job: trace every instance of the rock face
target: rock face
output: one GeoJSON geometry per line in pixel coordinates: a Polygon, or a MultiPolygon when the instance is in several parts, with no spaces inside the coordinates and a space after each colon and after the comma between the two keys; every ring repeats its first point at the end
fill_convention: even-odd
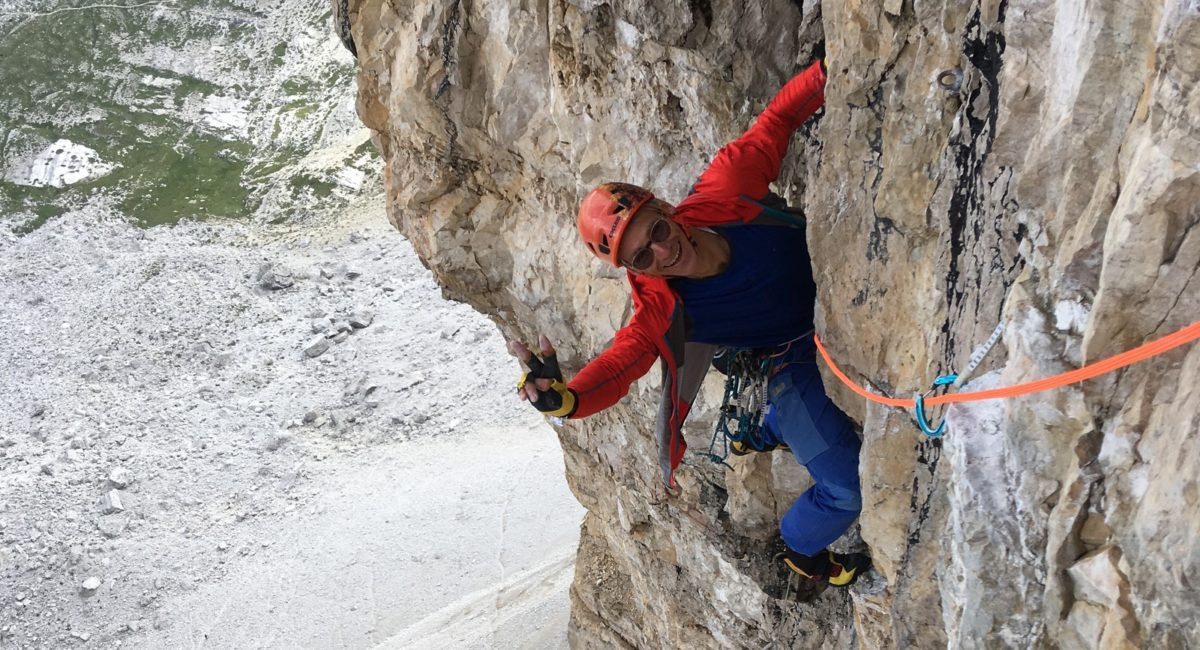
{"type": "MultiPolygon", "coordinates": [[[[818,331],[844,370],[877,391],[904,397],[925,389],[934,376],[958,370],[1003,319],[1004,335],[965,390],[1021,383],[1093,362],[1181,328],[1200,315],[1200,12],[1190,3],[995,1],[929,3],[697,2],[338,1],[358,58],[359,110],[384,158],[391,220],[415,245],[448,293],[489,314],[512,337],[551,336],[570,370],[603,348],[632,311],[622,276],[594,261],[576,240],[573,217],[580,197],[597,182],[627,179],[678,201],[715,150],[742,131],[780,85],[826,43],[830,72],[825,113],[797,136],[777,189],[805,209],[819,290],[818,331]]],[[[909,413],[864,402],[827,374],[827,386],[864,429],[862,538],[875,558],[878,576],[843,593],[798,594],[773,564],[776,517],[801,489],[805,474],[781,455],[738,460],[732,472],[690,455],[680,474],[682,493],[668,496],[660,485],[651,431],[658,379],[654,371],[616,408],[559,430],[573,491],[588,510],[573,589],[572,640],[577,647],[1034,647],[1192,647],[1200,645],[1200,435],[1200,346],[1189,346],[1089,382],[1020,398],[951,408],[945,441],[922,439],[909,413]]],[[[706,449],[712,390],[688,430],[691,448],[706,449]]]]}

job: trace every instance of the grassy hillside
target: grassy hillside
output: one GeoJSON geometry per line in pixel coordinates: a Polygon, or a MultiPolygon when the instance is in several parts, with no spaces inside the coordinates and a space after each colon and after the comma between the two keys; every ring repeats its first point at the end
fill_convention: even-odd
{"type": "Polygon", "coordinates": [[[288,170],[340,128],[348,134],[356,127],[345,115],[354,73],[348,53],[340,51],[329,29],[328,4],[322,0],[294,0],[268,5],[217,0],[181,0],[167,4],[128,3],[128,8],[89,4],[80,0],[19,2],[15,10],[0,17],[0,39],[6,55],[0,61],[0,213],[24,232],[101,192],[117,200],[123,212],[141,224],[169,223],[181,218],[242,217],[253,214],[270,192],[286,195],[271,202],[274,210],[285,208],[289,200],[336,199],[335,193],[314,194],[336,184],[311,170],[288,170]],[[61,188],[24,185],[31,159],[62,138],[87,147],[116,169],[100,177],[61,188]]]}

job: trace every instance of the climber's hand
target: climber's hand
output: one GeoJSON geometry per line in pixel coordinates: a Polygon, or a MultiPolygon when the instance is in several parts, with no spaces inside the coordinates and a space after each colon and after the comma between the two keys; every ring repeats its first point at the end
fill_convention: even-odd
{"type": "Polygon", "coordinates": [[[565,385],[554,348],[547,337],[543,335],[539,337],[540,358],[519,341],[510,341],[509,345],[512,352],[528,368],[528,372],[522,374],[517,386],[519,399],[528,401],[539,411],[548,416],[557,417],[569,417],[576,409],[576,394],[565,385]]]}

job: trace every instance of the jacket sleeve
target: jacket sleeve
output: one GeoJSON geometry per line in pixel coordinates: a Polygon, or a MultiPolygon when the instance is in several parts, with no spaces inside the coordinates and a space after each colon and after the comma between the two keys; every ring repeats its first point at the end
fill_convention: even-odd
{"type": "MultiPolygon", "coordinates": [[[[684,206],[693,200],[701,203],[707,200],[744,197],[755,200],[762,199],[769,191],[769,185],[777,178],[793,132],[823,105],[826,76],[819,63],[814,63],[794,77],[777,93],[749,130],[719,151],[694,188],[691,196],[679,205],[684,206]]],[[[751,203],[743,203],[744,209],[738,209],[737,220],[748,221],[758,214],[762,208],[751,203]]]]}
{"type": "Polygon", "coordinates": [[[631,286],[634,314],[629,323],[617,331],[612,345],[583,368],[567,385],[577,396],[575,410],[570,417],[581,419],[611,406],[627,394],[631,384],[647,373],[659,356],[659,343],[677,315],[678,300],[663,278],[626,274],[631,286]]]}
{"type": "Polygon", "coordinates": [[[570,418],[581,418],[589,416],[613,405],[628,393],[630,385],[648,372],[658,357],[657,347],[643,332],[636,312],[634,318],[616,333],[613,344],[590,362],[568,382],[568,387],[576,394],[577,400],[575,409],[570,418]]]}

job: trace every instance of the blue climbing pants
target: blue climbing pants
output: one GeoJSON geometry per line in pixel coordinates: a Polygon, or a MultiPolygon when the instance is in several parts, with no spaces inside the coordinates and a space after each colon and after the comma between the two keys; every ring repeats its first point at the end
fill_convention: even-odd
{"type": "Polygon", "coordinates": [[[780,526],[783,540],[793,551],[807,555],[814,555],[842,535],[859,515],[862,506],[858,462],[861,443],[850,420],[826,394],[815,360],[815,349],[810,338],[793,344],[790,351],[774,363],[768,384],[769,408],[764,420],[763,435],[768,444],[787,443],[798,462],[807,468],[815,484],[798,497],[782,519],[780,526]]]}

